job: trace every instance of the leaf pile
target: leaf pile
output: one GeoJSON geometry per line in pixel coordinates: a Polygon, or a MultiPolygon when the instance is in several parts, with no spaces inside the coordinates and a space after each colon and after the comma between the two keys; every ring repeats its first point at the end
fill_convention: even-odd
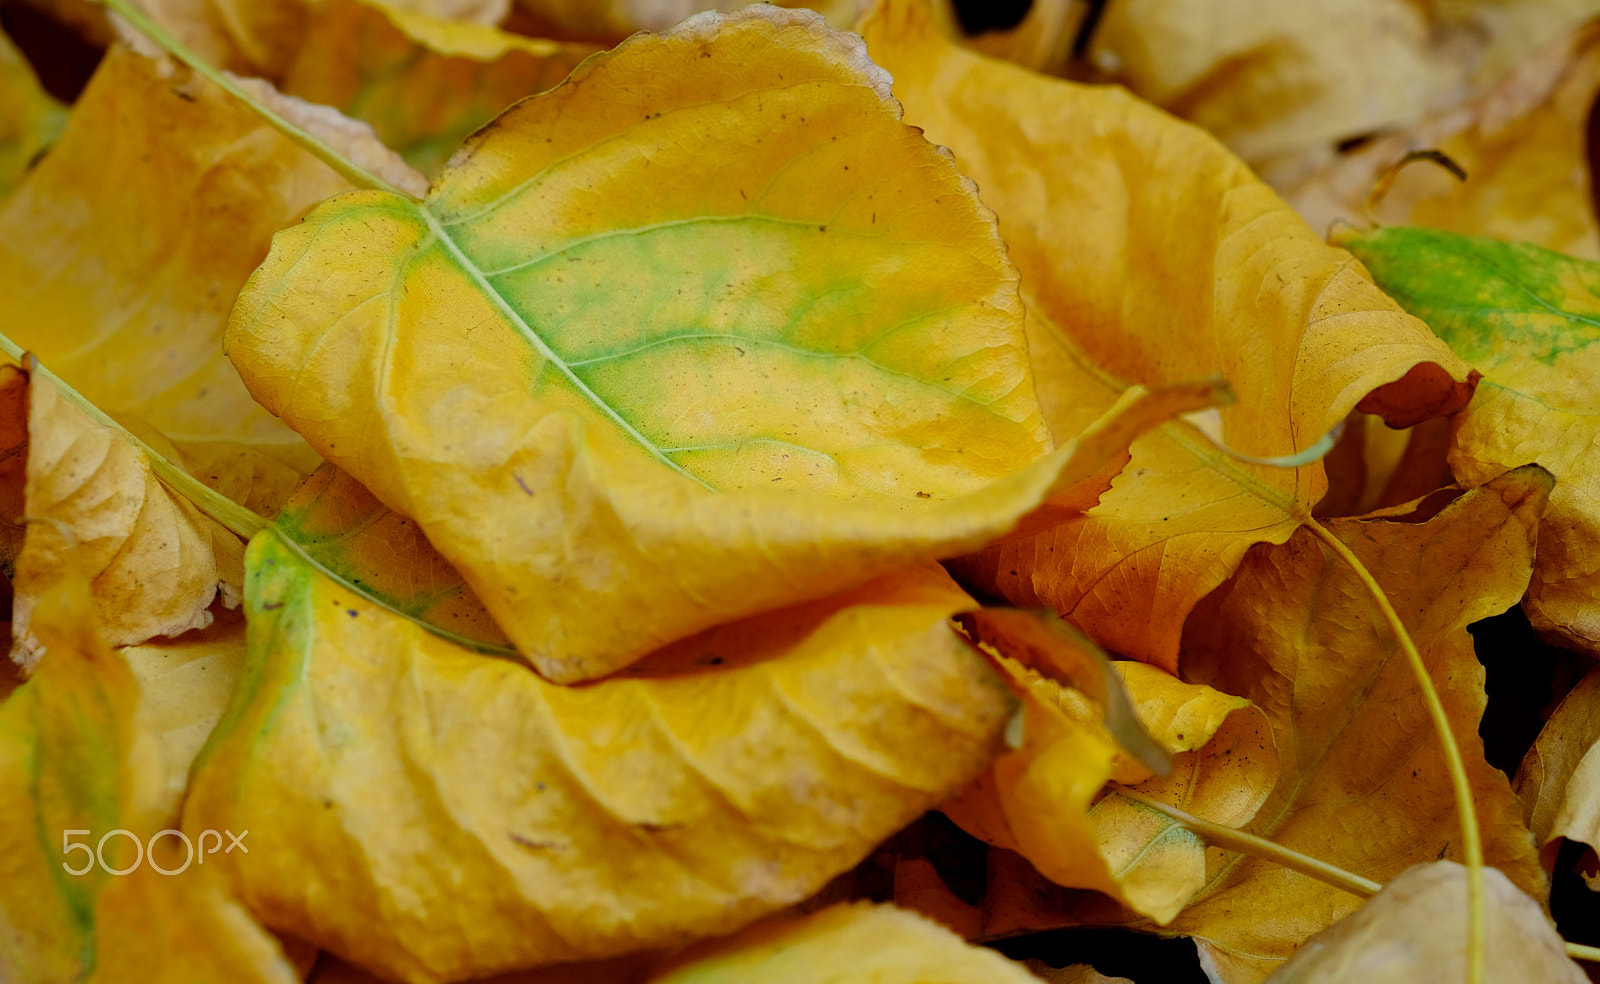
{"type": "Polygon", "coordinates": [[[30,1],[22,52],[0,39],[0,565],[11,587],[10,648],[0,690],[0,979],[26,981],[948,982],[1109,980],[1039,931],[1098,925],[1190,938],[1212,981],[1346,980],[1358,955],[1387,975],[1581,977],[1542,908],[1581,844],[1600,846],[1594,676],[1554,686],[1514,782],[1491,764],[1478,728],[1491,701],[1468,627],[1521,604],[1535,630],[1585,655],[1600,655],[1590,345],[1600,274],[1590,213],[1529,205],[1581,168],[1583,113],[1600,82],[1580,0],[1458,4],[1436,13],[1370,0],[1329,26],[1311,6],[1038,0],[1019,24],[968,38],[953,7],[930,0],[700,10],[693,2],[244,0],[30,1]],[[1445,142],[1472,174],[1448,209],[1388,167],[1409,151],[1445,142]],[[45,94],[51,33],[106,48],[83,91],[45,94]],[[1383,72],[1352,74],[1349,53],[1372,44],[1383,72]],[[1481,901],[1494,932],[1468,930],[1481,901]]]}

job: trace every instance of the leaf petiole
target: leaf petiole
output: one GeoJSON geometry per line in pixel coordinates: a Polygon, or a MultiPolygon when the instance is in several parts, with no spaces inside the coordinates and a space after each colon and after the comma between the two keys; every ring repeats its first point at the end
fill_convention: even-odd
{"type": "Polygon", "coordinates": [[[1113,784],[1109,787],[1116,794],[1163,814],[1180,826],[1205,840],[1208,844],[1265,859],[1355,895],[1365,898],[1375,894],[1382,886],[1378,883],[1255,835],[1230,827],[1210,822],[1131,789],[1113,784]]]}
{"type": "Polygon", "coordinates": [[[357,187],[388,192],[415,202],[417,198],[345,158],[311,134],[263,105],[249,95],[227,74],[213,67],[158,24],[126,0],[101,0],[103,4],[191,69],[241,101],[279,132],[357,187]]]}
{"type": "Polygon", "coordinates": [[[1420,653],[1383,589],[1354,552],[1313,517],[1306,515],[1302,520],[1308,529],[1348,566],[1368,590],[1394,635],[1412,670],[1442,747],[1459,813],[1468,878],[1468,984],[1483,984],[1486,957],[1487,916],[1481,835],[1470,784],[1460,749],[1451,730],[1448,718],[1420,653]]]}

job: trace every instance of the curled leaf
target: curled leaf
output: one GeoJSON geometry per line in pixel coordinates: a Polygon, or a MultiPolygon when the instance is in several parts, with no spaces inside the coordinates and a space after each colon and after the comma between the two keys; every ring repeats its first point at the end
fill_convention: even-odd
{"type": "Polygon", "coordinates": [[[1532,460],[1557,477],[1548,515],[1539,527],[1539,549],[1524,608],[1536,629],[1582,651],[1600,653],[1600,456],[1595,450],[1600,402],[1588,381],[1600,368],[1600,349],[1594,346],[1593,320],[1600,311],[1600,264],[1569,257],[1530,244],[1510,243],[1420,228],[1394,227],[1349,237],[1346,244],[1408,309],[1427,320],[1458,353],[1487,375],[1475,399],[1456,421],[1449,455],[1450,469],[1461,483],[1474,486],[1532,460]]]}
{"type": "Polygon", "coordinates": [[[43,90],[27,61],[4,34],[0,32],[0,202],[4,201],[37,159],[58,136],[66,120],[66,110],[43,90]]]}
{"type": "MultiPolygon", "coordinates": [[[[1411,984],[1418,981],[1457,981],[1466,979],[1466,869],[1453,861],[1441,861],[1409,867],[1352,914],[1308,940],[1305,946],[1267,979],[1266,984],[1411,984]]],[[[1489,911],[1485,980],[1534,980],[1556,984],[1582,984],[1590,978],[1566,955],[1563,941],[1538,904],[1496,869],[1485,871],[1489,911]]]]}
{"type": "Polygon", "coordinates": [[[515,661],[485,659],[351,593],[310,567],[270,530],[249,548],[250,651],[240,692],[197,767],[185,808],[184,829],[250,829],[252,851],[219,859],[238,892],[268,923],[387,975],[417,981],[454,980],[532,965],[602,957],[728,931],[809,895],[984,767],[1010,711],[1010,701],[986,664],[948,627],[948,616],[973,604],[939,570],[909,569],[833,598],[722,626],[655,653],[632,675],[573,688],[550,684],[515,661]]]}
{"type": "MultiPolygon", "coordinates": [[[[1076,433],[1131,383],[1150,384],[1222,374],[1236,396],[1220,413],[1226,446],[1246,455],[1273,458],[1297,454],[1318,441],[1358,406],[1398,426],[1459,409],[1471,395],[1470,369],[1379,290],[1346,252],[1326,245],[1238,160],[1211,137],[1111,87],[1088,87],[1051,79],[956,47],[918,0],[882,0],[861,27],[872,55],[892,73],[908,119],[953,151],[960,167],[977,181],[1021,272],[1030,354],[1045,418],[1060,438],[1076,433]]],[[[1321,462],[1276,469],[1232,459],[1188,425],[1172,423],[1134,444],[1131,462],[1093,509],[1041,528],[1036,524],[958,564],[958,574],[1020,606],[1052,606],[1111,651],[1173,669],[1184,618],[1199,599],[1226,579],[1252,543],[1284,541],[1327,488],[1321,462]]]]}
{"type": "Polygon", "coordinates": [[[1517,770],[1514,787],[1523,806],[1525,820],[1540,848],[1548,870],[1555,866],[1555,842],[1561,837],[1600,847],[1600,712],[1600,671],[1591,671],[1569,692],[1551,716],[1517,770]]]}

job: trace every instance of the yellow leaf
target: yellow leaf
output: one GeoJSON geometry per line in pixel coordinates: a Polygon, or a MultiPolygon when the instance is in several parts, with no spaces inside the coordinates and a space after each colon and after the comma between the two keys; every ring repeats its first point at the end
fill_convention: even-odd
{"type": "Polygon", "coordinates": [[[840,590],[904,565],[961,553],[1010,528],[1054,486],[1087,478],[1176,406],[1215,399],[1206,385],[1138,405],[1052,455],[1032,391],[1011,266],[969,182],[916,131],[900,123],[883,75],[851,37],[828,30],[815,14],[758,6],[728,17],[705,16],[661,37],[644,35],[586,62],[566,85],[519,103],[468,142],[422,203],[374,191],[340,196],[276,238],[272,254],[246,287],[229,326],[228,348],[254,395],[392,509],[417,520],[430,541],[462,573],[511,640],[549,678],[567,682],[601,676],[672,640],[727,620],[840,590]]]}
{"type": "Polygon", "coordinates": [[[211,626],[170,641],[155,641],[119,650],[119,656],[127,663],[139,686],[141,706],[149,728],[160,745],[165,780],[159,808],[162,816],[176,819],[190,766],[225,709],[242,670],[245,654],[245,625],[241,614],[224,612],[211,626]]]}
{"type": "Polygon", "coordinates": [[[1600,845],[1600,754],[1595,753],[1600,737],[1600,671],[1591,671],[1566,695],[1525,756],[1516,773],[1514,787],[1523,806],[1523,816],[1541,850],[1547,869],[1555,865],[1555,841],[1563,837],[1594,846],[1600,845]]]}
{"type": "Polygon", "coordinates": [[[17,562],[13,611],[14,659],[29,672],[40,659],[41,645],[32,628],[32,612],[39,594],[74,568],[92,580],[92,612],[106,640],[113,645],[138,644],[158,635],[176,635],[212,623],[210,607],[220,592],[235,604],[243,584],[242,545],[232,534],[158,481],[146,456],[122,431],[102,424],[68,401],[46,380],[28,387],[28,443],[24,497],[29,523],[17,562]]]}
{"type": "Polygon", "coordinates": [[[683,965],[651,978],[650,984],[845,984],[869,981],[879,984],[1037,984],[1037,978],[992,950],[968,945],[951,932],[926,919],[893,906],[837,905],[798,920],[765,922],[728,939],[692,948],[681,957],[683,965]]]}
{"type": "MultiPolygon", "coordinates": [[[[521,32],[537,36],[565,38],[611,45],[638,31],[665,31],[691,15],[710,10],[729,12],[746,5],[740,0],[516,0],[521,32]]],[[[822,13],[832,27],[845,31],[852,27],[859,13],[859,0],[781,0],[776,6],[811,8],[822,13]]]]}
{"type": "MultiPolygon", "coordinates": [[[[1021,271],[1031,359],[1046,419],[1058,437],[1076,433],[1129,383],[1155,384],[1221,372],[1237,399],[1221,412],[1222,436],[1238,452],[1265,458],[1298,454],[1359,406],[1400,426],[1462,407],[1471,394],[1468,366],[1377,289],[1349,254],[1327,245],[1217,141],[1114,88],[1088,87],[1046,78],[954,46],[915,0],[884,0],[862,26],[871,54],[892,73],[908,119],[955,153],[959,166],[976,180],[1021,271]]],[[[1050,605],[1111,650],[1173,670],[1183,619],[1196,602],[1226,578],[1252,543],[1286,540],[1326,489],[1321,463],[1278,469],[1234,460],[1188,425],[1172,423],[1136,443],[1129,466],[1088,514],[1001,543],[958,565],[960,574],[1022,606],[1050,605]]]]}
{"type": "Polygon", "coordinates": [[[1278,762],[1266,716],[1246,700],[1176,680],[1152,666],[1123,662],[1117,664],[1142,723],[1175,757],[1171,774],[1160,778],[1114,747],[1078,695],[1048,680],[1018,673],[1014,678],[1026,681],[1024,747],[1001,757],[989,772],[942,809],[973,835],[1026,856],[1042,874],[1062,886],[1100,890],[1160,924],[1168,923],[1206,883],[1205,847],[1198,838],[1164,815],[1112,793],[1102,795],[1102,786],[1111,779],[1213,822],[1236,826],[1252,819],[1278,778],[1278,762]]]}
{"type": "Polygon", "coordinates": [[[1365,217],[1368,195],[1386,172],[1413,149],[1439,149],[1466,172],[1465,181],[1424,161],[1403,168],[1371,214],[1384,225],[1421,225],[1459,233],[1530,242],[1584,259],[1600,260],[1600,237],[1591,200],[1585,134],[1591,106],[1600,85],[1600,24],[1592,24],[1565,36],[1530,57],[1494,87],[1471,101],[1439,110],[1412,128],[1377,139],[1286,190],[1285,196],[1315,229],[1332,229],[1337,221],[1358,222],[1365,217]]]}
{"type": "MultiPolygon", "coordinates": [[[[1409,867],[1355,912],[1315,936],[1267,980],[1267,984],[1409,984],[1466,980],[1466,868],[1448,860],[1409,867]]],[[[1564,942],[1539,905],[1497,870],[1486,870],[1488,925],[1485,981],[1537,981],[1552,984],[1583,984],[1590,979],[1565,953],[1564,942]]]]}
{"type": "Polygon", "coordinates": [[[515,652],[458,572],[434,551],[414,522],[383,507],[365,488],[331,464],[324,464],[284,505],[274,527],[310,563],[349,586],[356,586],[372,601],[425,625],[435,633],[472,648],[507,656],[515,652]]]}
{"type": "MultiPolygon", "coordinates": [[[[1196,610],[1185,633],[1184,667],[1187,678],[1247,696],[1269,716],[1281,755],[1281,776],[1268,801],[1245,830],[1381,883],[1412,864],[1460,854],[1455,835],[1455,805],[1439,746],[1414,680],[1357,577],[1304,531],[1282,546],[1255,548],[1233,580],[1196,610]]],[[[1334,520],[1327,527],[1352,549],[1383,587],[1424,657],[1463,753],[1484,837],[1484,858],[1530,894],[1546,891],[1534,848],[1504,775],[1484,762],[1477,727],[1484,706],[1483,673],[1465,627],[1516,603],[1528,581],[1536,529],[1552,484],[1548,472],[1529,466],[1468,492],[1426,522],[1334,520]]],[[[1216,858],[1208,868],[1206,891],[1167,928],[1194,936],[1229,980],[1257,981],[1315,931],[1355,907],[1355,897],[1263,861],[1236,855],[1216,858]]]]}
{"type": "Polygon", "coordinates": [[[415,981],[453,980],[538,964],[602,957],[728,931],[805,897],[863,858],[882,839],[970,779],[989,760],[1011,707],[1002,685],[946,622],[973,603],[938,570],[909,569],[830,599],[723,626],[657,652],[624,677],[572,688],[549,684],[516,661],[489,659],[449,643],[329,581],[268,530],[251,543],[246,606],[252,641],[238,701],[202,754],[185,805],[184,829],[250,829],[251,853],[218,858],[243,899],[270,924],[383,974],[415,981]]]}
{"type": "Polygon", "coordinates": [[[186,984],[211,980],[258,984],[289,984],[299,980],[273,941],[238,904],[221,892],[212,868],[188,864],[177,835],[155,836],[163,829],[161,756],[140,703],[138,684],[126,665],[96,638],[87,584],[72,571],[41,597],[34,622],[50,652],[35,675],[0,706],[0,789],[9,822],[0,826],[0,976],[36,984],[88,981],[97,984],[186,984]]]}
{"type": "Polygon", "coordinates": [[[267,252],[271,234],[319,199],[348,187],[340,178],[264,126],[250,111],[204,82],[120,48],[109,53],[79,101],[61,141],[0,211],[0,319],[6,334],[104,410],[136,416],[175,441],[246,444],[257,453],[258,467],[283,470],[291,483],[314,467],[315,459],[294,434],[256,405],[219,349],[233,295],[267,252]]]}
{"type": "Polygon", "coordinates": [[[44,92],[27,61],[4,34],[0,32],[0,202],[4,201],[41,154],[54,142],[66,120],[66,109],[44,92]]]}
{"type": "Polygon", "coordinates": [[[476,24],[440,21],[361,0],[321,0],[314,8],[306,41],[287,68],[282,84],[283,92],[339,109],[372,125],[383,144],[400,152],[411,165],[430,175],[436,174],[465,138],[519,98],[551,88],[597,48],[591,45],[534,40],[476,24]]]}

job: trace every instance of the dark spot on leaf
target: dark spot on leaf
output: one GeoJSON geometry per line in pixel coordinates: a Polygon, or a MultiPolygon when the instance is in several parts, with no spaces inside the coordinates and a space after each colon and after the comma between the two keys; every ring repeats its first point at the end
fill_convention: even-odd
{"type": "Polygon", "coordinates": [[[530,487],[518,476],[514,476],[514,480],[526,495],[533,496],[534,494],[530,487]]]}
{"type": "Polygon", "coordinates": [[[347,613],[350,617],[354,618],[359,616],[359,612],[354,609],[347,609],[347,613]]]}

